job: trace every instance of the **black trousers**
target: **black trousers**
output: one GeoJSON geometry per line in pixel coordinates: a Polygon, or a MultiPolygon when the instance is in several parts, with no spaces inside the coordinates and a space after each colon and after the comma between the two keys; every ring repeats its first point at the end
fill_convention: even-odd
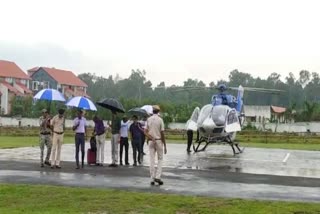
{"type": "Polygon", "coordinates": [[[82,165],[84,164],[85,150],[85,137],[83,133],[76,133],[75,138],[75,142],[76,152],[75,157],[77,166],[79,166],[79,151],[81,147],[81,155],[82,165]]]}
{"type": "Polygon", "coordinates": [[[187,130],[187,150],[189,151],[191,147],[193,138],[193,131],[191,130],[187,130]]]}
{"type": "Polygon", "coordinates": [[[143,134],[141,138],[141,149],[142,155],[144,153],[144,149],[145,139],[145,135],[143,134]]]}
{"type": "Polygon", "coordinates": [[[128,158],[128,153],[129,147],[128,138],[126,137],[121,137],[120,140],[120,163],[122,163],[123,147],[125,147],[125,164],[128,164],[129,163],[128,158]]]}
{"type": "Polygon", "coordinates": [[[136,138],[138,139],[132,139],[133,156],[134,163],[137,163],[137,151],[138,153],[138,161],[140,164],[142,159],[141,144],[141,138],[136,138]]]}
{"type": "MultiPolygon", "coordinates": [[[[191,147],[193,139],[193,131],[191,130],[187,130],[187,150],[189,151],[191,147]]],[[[197,141],[199,140],[200,134],[199,136],[199,131],[197,131],[196,140],[197,141]]]]}

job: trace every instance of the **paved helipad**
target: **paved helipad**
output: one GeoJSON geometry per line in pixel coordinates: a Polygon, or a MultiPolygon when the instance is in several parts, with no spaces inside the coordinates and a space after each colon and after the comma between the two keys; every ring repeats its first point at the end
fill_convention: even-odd
{"type": "MultiPolygon", "coordinates": [[[[0,150],[0,182],[47,184],[109,188],[115,188],[136,190],[175,193],[180,194],[201,195],[219,197],[225,197],[304,201],[320,202],[320,152],[273,149],[246,148],[242,154],[233,157],[231,148],[227,145],[210,145],[205,152],[186,154],[186,145],[178,144],[168,144],[168,154],[164,156],[164,163],[163,178],[166,185],[159,187],[150,187],[148,169],[149,161],[148,150],[145,146],[146,155],[142,166],[135,167],[131,166],[125,166],[116,168],[88,166],[81,170],[74,169],[74,145],[68,144],[62,146],[62,169],[39,168],[39,147],[34,147],[0,150]]],[[[110,143],[107,143],[105,149],[106,163],[110,163],[110,143]]],[[[131,151],[130,147],[130,161],[132,164],[131,151]]]]}

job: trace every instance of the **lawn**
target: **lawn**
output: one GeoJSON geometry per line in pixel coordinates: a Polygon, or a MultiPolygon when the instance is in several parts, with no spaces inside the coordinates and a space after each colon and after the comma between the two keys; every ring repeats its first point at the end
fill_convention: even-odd
{"type": "Polygon", "coordinates": [[[177,213],[181,214],[196,213],[211,213],[234,214],[242,213],[251,214],[270,214],[268,213],[290,214],[294,213],[298,214],[308,213],[306,214],[320,213],[320,203],[305,203],[283,202],[249,200],[235,199],[227,199],[203,197],[183,196],[167,194],[159,194],[100,189],[65,187],[30,185],[26,185],[0,184],[0,214],[31,213],[92,213],[102,214],[117,213],[130,213],[134,214],[139,213],[177,213]]]}
{"type": "MultiPolygon", "coordinates": [[[[39,146],[39,137],[29,136],[21,137],[23,136],[0,136],[0,148],[4,149],[5,148],[11,148],[24,147],[28,147],[39,146]]],[[[72,137],[65,137],[64,139],[64,143],[72,143],[74,142],[74,138],[72,137]]]]}
{"type": "MultiPolygon", "coordinates": [[[[240,145],[245,147],[264,148],[271,148],[286,149],[301,150],[320,151],[320,143],[318,139],[312,139],[307,142],[298,139],[292,139],[288,142],[287,140],[275,139],[269,139],[266,144],[265,139],[261,138],[251,138],[247,140],[243,138],[240,138],[240,145]]],[[[0,136],[0,149],[7,148],[27,147],[34,146],[39,146],[39,137],[31,136],[24,136],[26,137],[18,136],[0,136]]],[[[186,140],[178,139],[170,139],[170,135],[168,140],[167,138],[167,143],[173,143],[186,144],[186,140]]],[[[64,143],[74,143],[74,138],[70,136],[65,136],[64,143]]]]}

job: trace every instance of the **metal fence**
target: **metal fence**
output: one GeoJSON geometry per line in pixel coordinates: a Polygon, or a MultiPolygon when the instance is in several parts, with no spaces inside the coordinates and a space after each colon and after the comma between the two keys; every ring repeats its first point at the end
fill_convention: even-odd
{"type": "MultiPolygon", "coordinates": [[[[260,142],[269,143],[273,142],[274,143],[278,141],[280,143],[288,143],[293,142],[291,143],[298,142],[307,143],[309,142],[320,143],[320,132],[307,132],[285,133],[287,132],[279,133],[270,132],[254,131],[242,131],[237,133],[237,135],[236,140],[249,142],[258,140],[260,142]]],[[[172,130],[168,129],[167,131],[166,129],[166,135],[168,138],[175,139],[179,139],[186,140],[187,138],[186,130],[172,130]]],[[[194,132],[194,136],[196,136],[196,132],[194,132]]]]}

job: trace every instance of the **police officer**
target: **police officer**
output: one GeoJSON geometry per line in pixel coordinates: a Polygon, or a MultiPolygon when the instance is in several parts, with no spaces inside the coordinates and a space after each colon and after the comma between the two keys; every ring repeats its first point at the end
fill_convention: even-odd
{"type": "Polygon", "coordinates": [[[60,169],[61,168],[60,164],[61,148],[63,143],[64,135],[65,124],[64,109],[59,109],[58,112],[58,114],[51,119],[50,124],[53,131],[53,143],[51,157],[51,166],[52,170],[54,168],[60,169]]]}
{"type": "Polygon", "coordinates": [[[145,131],[145,135],[151,140],[149,143],[150,163],[150,167],[151,185],[155,185],[155,183],[158,183],[159,185],[163,185],[163,181],[161,179],[162,169],[163,153],[166,154],[167,152],[166,144],[165,140],[164,131],[164,124],[163,119],[159,116],[160,108],[158,105],[154,105],[156,106],[153,106],[153,115],[147,119],[147,125],[145,131]],[[156,152],[158,157],[157,170],[155,167],[155,162],[156,152]]]}
{"type": "Polygon", "coordinates": [[[51,152],[52,144],[51,134],[50,123],[50,117],[47,110],[45,109],[42,110],[42,115],[39,119],[40,131],[40,161],[41,167],[44,167],[44,164],[51,166],[49,160],[51,152]],[[47,152],[45,160],[45,162],[43,162],[44,151],[45,145],[47,148],[47,152]]]}

